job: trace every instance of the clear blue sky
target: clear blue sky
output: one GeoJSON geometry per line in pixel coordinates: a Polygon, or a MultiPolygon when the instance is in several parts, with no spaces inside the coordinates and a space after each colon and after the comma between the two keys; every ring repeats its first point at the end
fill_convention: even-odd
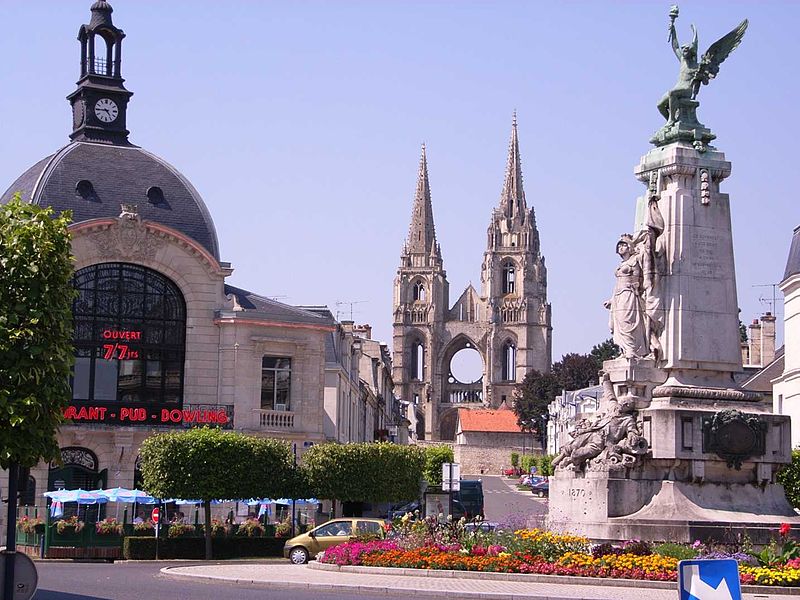
{"type": "MultiPolygon", "coordinates": [[[[662,120],[654,105],[676,80],[678,64],[667,43],[669,2],[480,2],[458,1],[267,2],[220,0],[113,0],[115,23],[126,31],[123,71],[133,96],[128,117],[132,141],[167,159],[188,176],[204,197],[217,226],[222,256],[236,268],[230,283],[294,304],[354,303],[354,320],[372,323],[377,337],[391,343],[392,284],[410,217],[421,142],[426,142],[437,231],[454,302],[468,282],[478,283],[490,214],[501,190],[512,111],[517,110],[527,198],[535,211],[548,268],[555,360],[568,351],[585,352],[608,336],[604,301],[612,291],[615,239],[632,227],[635,197],[644,189],[631,173],[662,120]]],[[[796,156],[800,3],[684,2],[678,22],[680,41],[688,39],[692,21],[699,27],[701,51],[747,16],[751,23],[741,47],[722,66],[718,79],[701,91],[699,116],[718,136],[716,144],[733,164],[733,174],[722,186],[731,198],[739,299],[745,323],[768,308],[758,297],[771,297],[771,289],[752,287],[781,280],[793,227],[799,224],[796,156]]],[[[73,90],[79,63],[78,27],[88,20],[91,0],[0,1],[2,34],[0,184],[4,190],[24,169],[66,143],[72,120],[65,96],[73,90]]]]}

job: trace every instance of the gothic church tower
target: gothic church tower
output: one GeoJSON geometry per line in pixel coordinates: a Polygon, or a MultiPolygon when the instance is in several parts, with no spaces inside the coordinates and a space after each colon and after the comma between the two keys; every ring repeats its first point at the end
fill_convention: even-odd
{"type": "Polygon", "coordinates": [[[530,369],[549,371],[551,360],[550,306],[546,298],[546,272],[533,210],[528,209],[523,188],[516,118],[513,122],[507,169],[499,206],[493,209],[481,276],[481,292],[469,284],[451,308],[449,301],[449,288],[439,246],[436,240],[425,148],[422,152],[409,234],[404,246],[394,286],[393,376],[398,397],[410,405],[409,416],[418,439],[454,440],[458,408],[495,408],[504,402],[510,406],[514,387],[530,369]],[[476,350],[482,359],[482,376],[475,381],[459,381],[450,366],[455,355],[462,350],[476,350]]]}

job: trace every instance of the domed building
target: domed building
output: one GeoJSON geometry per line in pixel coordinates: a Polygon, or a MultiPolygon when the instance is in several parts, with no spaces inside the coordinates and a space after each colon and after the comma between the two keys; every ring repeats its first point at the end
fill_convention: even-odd
{"type": "MultiPolygon", "coordinates": [[[[68,422],[59,433],[63,464],[41,465],[33,469],[26,500],[43,506],[42,491],[60,489],[138,486],[137,455],[142,441],[154,432],[209,423],[295,442],[300,452],[311,444],[340,437],[331,427],[337,423],[339,393],[332,396],[326,416],[326,373],[343,366],[341,347],[346,333],[325,307],[293,307],[226,284],[232,272],[231,264],[221,261],[217,234],[209,211],[197,190],[174,166],[130,141],[126,115],[132,93],[126,89],[122,75],[123,31],[114,25],[110,3],[100,0],[92,5],[90,23],[79,28],[81,74],[75,91],[68,96],[73,116],[70,143],[26,170],[0,198],[3,204],[19,193],[26,202],[72,212],[72,248],[75,259],[74,283],[79,295],[74,304],[75,365],[71,380],[72,400],[65,414],[68,422]]],[[[364,428],[362,438],[372,440],[372,428],[364,428]]],[[[376,429],[385,423],[373,414],[376,429]]],[[[357,346],[350,335],[348,351],[357,346]]]]}

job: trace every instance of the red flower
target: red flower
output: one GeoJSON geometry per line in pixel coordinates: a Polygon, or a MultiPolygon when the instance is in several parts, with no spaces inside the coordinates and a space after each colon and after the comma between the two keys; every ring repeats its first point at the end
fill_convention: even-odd
{"type": "Polygon", "coordinates": [[[791,525],[788,523],[782,523],[780,526],[779,530],[779,534],[783,537],[785,537],[790,533],[791,529],[791,525]]]}

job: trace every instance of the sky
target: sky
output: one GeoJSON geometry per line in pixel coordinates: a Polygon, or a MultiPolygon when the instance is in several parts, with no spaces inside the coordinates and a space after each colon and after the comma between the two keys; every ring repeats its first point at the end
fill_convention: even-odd
{"type": "MultiPolygon", "coordinates": [[[[127,115],[132,142],[166,159],[186,175],[203,196],[215,222],[223,260],[233,263],[231,284],[292,304],[327,304],[340,318],[373,325],[373,337],[391,343],[392,286],[411,215],[421,143],[426,143],[436,229],[454,302],[469,282],[478,285],[489,220],[502,188],[513,110],[517,111],[526,196],[534,209],[548,271],[548,294],[553,316],[553,361],[568,352],[584,353],[608,337],[606,301],[614,284],[615,240],[633,227],[635,199],[645,190],[632,174],[652,135],[663,123],[655,104],[677,79],[678,64],[667,42],[669,2],[354,1],[112,0],[115,25],[124,29],[123,74],[133,95],[127,115]]],[[[722,66],[718,78],[700,91],[698,117],[718,135],[715,144],[732,163],[732,174],[721,189],[730,195],[739,304],[744,323],[771,309],[782,319],[782,299],[772,308],[773,285],[782,279],[793,228],[799,224],[796,157],[800,2],[693,2],[683,2],[677,24],[680,42],[690,39],[690,22],[698,26],[701,52],[745,18],[751,21],[742,44],[722,66]]],[[[78,27],[89,20],[90,0],[0,1],[0,55],[7,57],[0,71],[0,187],[6,189],[22,171],[68,142],[72,116],[65,96],[75,89],[79,64],[78,27]]]]}

